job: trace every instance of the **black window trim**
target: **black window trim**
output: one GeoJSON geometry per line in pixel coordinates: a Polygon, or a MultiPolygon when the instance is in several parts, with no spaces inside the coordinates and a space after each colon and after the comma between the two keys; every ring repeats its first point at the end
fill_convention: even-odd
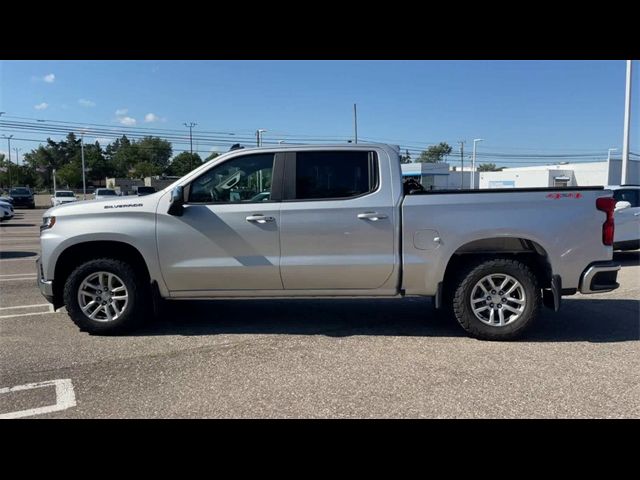
{"type": "Polygon", "coordinates": [[[314,153],[331,152],[344,152],[344,150],[324,149],[316,150],[305,150],[297,152],[287,152],[285,159],[282,198],[282,203],[305,202],[314,202],[344,200],[345,201],[357,199],[377,193],[381,189],[380,174],[380,165],[378,153],[373,150],[356,150],[367,152],[369,159],[369,167],[373,166],[373,170],[369,169],[369,176],[373,175],[375,182],[374,187],[369,191],[356,196],[342,197],[299,199],[295,198],[296,192],[296,163],[297,153],[306,153],[310,152],[314,153]]]}
{"type": "Polygon", "coordinates": [[[193,202],[189,201],[191,187],[192,183],[196,181],[208,173],[213,169],[232,161],[250,156],[263,155],[270,152],[261,153],[247,152],[246,154],[235,156],[221,163],[215,165],[203,172],[184,186],[184,205],[264,205],[274,203],[280,203],[282,198],[282,184],[284,164],[283,152],[274,152],[274,157],[272,171],[272,179],[271,198],[267,201],[260,201],[252,202],[248,201],[240,202],[193,202]]]}

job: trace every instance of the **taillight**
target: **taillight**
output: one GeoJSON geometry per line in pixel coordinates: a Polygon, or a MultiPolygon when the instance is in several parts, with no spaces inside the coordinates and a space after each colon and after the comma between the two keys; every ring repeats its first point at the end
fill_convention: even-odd
{"type": "Polygon", "coordinates": [[[614,235],[614,212],[616,201],[613,197],[601,197],[596,199],[596,207],[597,209],[606,213],[606,218],[602,228],[602,238],[603,244],[609,246],[613,245],[614,235]]]}

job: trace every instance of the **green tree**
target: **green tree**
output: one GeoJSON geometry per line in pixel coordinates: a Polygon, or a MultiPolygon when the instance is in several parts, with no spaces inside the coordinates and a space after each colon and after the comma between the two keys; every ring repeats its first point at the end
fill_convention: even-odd
{"type": "Polygon", "coordinates": [[[76,137],[74,133],[68,133],[66,139],[56,142],[48,138],[46,145],[41,145],[24,155],[24,163],[28,170],[31,170],[36,177],[36,188],[51,188],[52,184],[52,175],[53,169],[59,170],[67,164],[75,164],[80,171],[81,148],[80,147],[81,141],[76,137]]]}
{"type": "Polygon", "coordinates": [[[98,141],[95,144],[85,145],[85,167],[87,171],[86,175],[88,179],[94,181],[98,180],[102,181],[106,177],[112,177],[116,172],[115,164],[107,159],[98,141]]]}
{"type": "Polygon", "coordinates": [[[408,150],[406,150],[405,153],[405,155],[400,155],[400,159],[401,163],[411,163],[412,161],[410,154],[408,150]]]}
{"type": "Polygon", "coordinates": [[[424,163],[436,163],[442,161],[445,157],[451,153],[452,147],[445,142],[441,142],[437,145],[433,145],[429,147],[419,155],[417,162],[424,163]]]}
{"type": "Polygon", "coordinates": [[[148,161],[142,161],[136,163],[131,171],[130,170],[129,177],[132,178],[143,179],[147,177],[159,175],[162,171],[155,165],[148,161]]]}
{"type": "MultiPolygon", "coordinates": [[[[147,136],[134,143],[135,151],[137,158],[137,162],[148,163],[152,165],[157,174],[164,172],[168,168],[172,154],[172,148],[171,143],[158,137],[147,136]]],[[[135,167],[137,172],[139,168],[135,167]]]]}
{"type": "Polygon", "coordinates": [[[211,152],[205,159],[204,161],[207,162],[219,156],[221,154],[217,152],[211,152]]]}
{"type": "Polygon", "coordinates": [[[167,170],[168,175],[183,176],[202,164],[203,162],[199,154],[195,153],[192,156],[190,152],[183,152],[173,158],[173,159],[167,170]]]}
{"type": "Polygon", "coordinates": [[[60,168],[56,170],[56,174],[58,185],[63,185],[70,188],[76,188],[82,184],[82,178],[81,165],[79,165],[75,162],[70,162],[60,168]]]}
{"type": "Polygon", "coordinates": [[[131,141],[124,134],[122,137],[117,139],[106,147],[105,152],[105,159],[111,166],[114,176],[121,178],[128,177],[130,172],[137,161],[137,153],[131,141]]]}
{"type": "Polygon", "coordinates": [[[477,171],[481,172],[494,171],[501,171],[502,169],[503,168],[499,168],[493,163],[486,163],[478,166],[477,171]]]}

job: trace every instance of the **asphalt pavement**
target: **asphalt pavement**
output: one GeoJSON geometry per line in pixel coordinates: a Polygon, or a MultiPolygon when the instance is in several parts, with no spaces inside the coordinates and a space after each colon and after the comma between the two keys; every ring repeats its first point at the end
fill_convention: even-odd
{"type": "Polygon", "coordinates": [[[15,219],[0,224],[0,418],[155,418],[159,417],[340,418],[583,418],[640,418],[640,251],[617,253],[614,258],[622,262],[619,290],[605,294],[565,297],[559,314],[545,309],[524,339],[512,342],[491,342],[469,339],[454,321],[435,311],[429,299],[379,300],[275,300],[174,302],[169,320],[152,323],[127,336],[101,337],[79,332],[63,310],[54,313],[36,288],[35,260],[39,252],[39,226],[43,210],[18,210],[15,219]]]}

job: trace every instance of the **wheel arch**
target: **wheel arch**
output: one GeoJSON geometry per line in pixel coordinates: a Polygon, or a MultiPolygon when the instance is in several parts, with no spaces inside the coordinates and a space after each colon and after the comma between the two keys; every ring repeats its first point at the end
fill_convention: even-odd
{"type": "Polygon", "coordinates": [[[136,247],[126,242],[111,240],[99,240],[95,241],[88,241],[75,244],[68,247],[60,253],[55,264],[53,289],[54,299],[54,309],[64,305],[63,294],[64,285],[69,275],[76,267],[89,260],[99,258],[112,258],[124,261],[131,265],[134,269],[141,277],[145,283],[149,283],[150,279],[150,272],[142,254],[136,247]]]}
{"type": "Polygon", "coordinates": [[[553,274],[551,260],[547,251],[536,241],[523,237],[490,237],[467,242],[456,249],[447,262],[443,278],[443,293],[448,292],[458,272],[472,261],[477,261],[499,257],[509,258],[521,261],[529,266],[537,280],[540,288],[550,288],[553,274]]]}

